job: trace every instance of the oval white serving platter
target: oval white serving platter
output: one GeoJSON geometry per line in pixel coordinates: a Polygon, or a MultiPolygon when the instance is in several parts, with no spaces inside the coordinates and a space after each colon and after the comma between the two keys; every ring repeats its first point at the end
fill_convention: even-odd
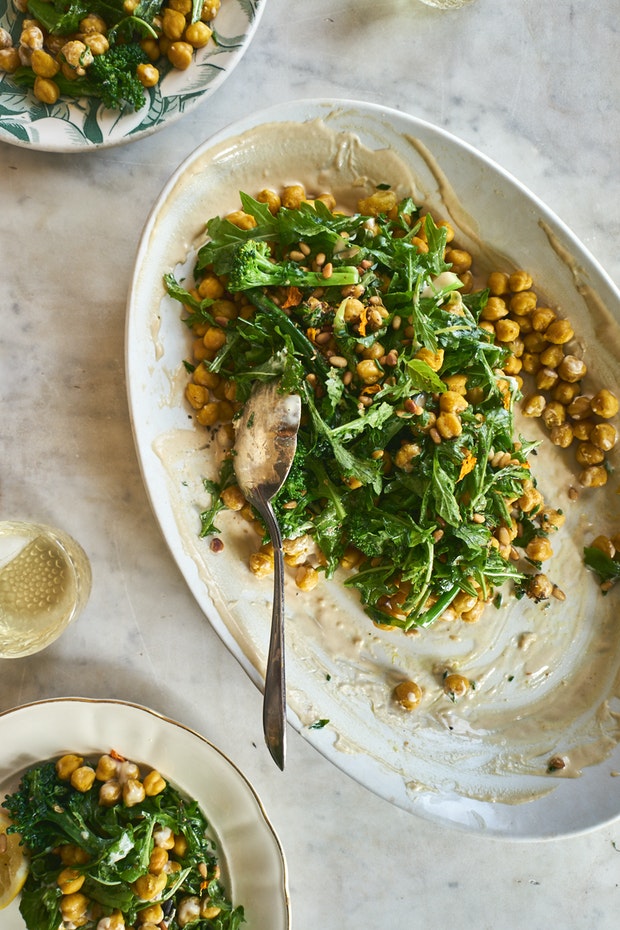
{"type": "MultiPolygon", "coordinates": [[[[42,104],[29,90],[15,85],[9,74],[0,71],[0,140],[15,145],[44,151],[59,152],[86,151],[114,146],[142,138],[174,122],[216,91],[243,57],[259,24],[266,0],[226,0],[213,23],[214,36],[204,48],[197,50],[189,68],[183,71],[172,70],[154,87],[146,90],[146,103],[138,112],[125,107],[122,111],[105,109],[95,98],[61,98],[54,104],[42,104]]],[[[6,28],[14,38],[18,35],[20,13],[15,9],[11,0],[0,0],[0,26],[6,28]]]]}
{"type": "MultiPolygon", "coordinates": [[[[114,749],[125,757],[156,768],[182,791],[198,801],[210,824],[225,885],[234,902],[244,906],[248,930],[290,930],[290,906],[286,863],[279,840],[255,791],[240,770],[219,750],[198,733],[145,707],[116,700],[99,700],[84,698],[62,698],[23,705],[0,714],[0,800],[18,787],[20,775],[31,765],[72,751],[90,758],[114,749]]],[[[2,930],[25,930],[17,897],[2,913],[2,930]]]]}
{"type": "MultiPolygon", "coordinates": [[[[547,502],[566,511],[567,521],[555,548],[554,579],[568,599],[545,606],[513,600],[466,629],[441,623],[415,638],[376,629],[338,578],[305,595],[287,583],[287,626],[289,722],[338,767],[390,802],[434,821],[487,835],[543,839],[580,832],[613,820],[620,814],[619,684],[620,644],[616,592],[603,599],[594,578],[583,567],[582,550],[595,534],[617,527],[620,500],[614,476],[605,489],[569,498],[577,469],[570,455],[545,442],[535,468],[547,502]],[[437,668],[456,667],[479,685],[464,703],[451,704],[437,682],[437,668]],[[421,711],[406,715],[389,700],[394,683],[409,676],[426,685],[421,711]],[[548,774],[549,760],[559,754],[567,761],[562,773],[548,774]]],[[[199,536],[199,512],[208,502],[202,479],[214,476],[218,444],[195,426],[182,398],[191,343],[177,306],[164,293],[162,274],[188,275],[208,218],[238,208],[238,190],[249,193],[302,180],[310,194],[332,189],[343,200],[383,182],[415,197],[454,226],[458,243],[473,252],[478,270],[527,268],[539,292],[573,322],[586,358],[595,359],[591,387],[617,385],[620,336],[620,295],[611,280],[561,221],[517,181],[471,147],[436,127],[397,111],[354,101],[307,100],[287,103],[250,116],[206,141],[174,172],[153,208],[141,238],[128,304],[126,358],[130,410],[143,477],[158,521],[173,555],[204,614],[258,687],[262,687],[270,618],[271,579],[257,580],[247,569],[247,557],[256,543],[247,527],[229,512],[220,517],[224,551],[215,555],[199,536]]],[[[526,438],[545,439],[536,421],[525,423],[526,438]]]]}

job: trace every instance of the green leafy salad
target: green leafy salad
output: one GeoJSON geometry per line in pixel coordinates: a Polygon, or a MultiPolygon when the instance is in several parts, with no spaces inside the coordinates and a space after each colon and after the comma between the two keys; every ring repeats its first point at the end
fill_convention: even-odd
{"type": "Polygon", "coordinates": [[[29,873],[21,893],[20,910],[28,930],[61,930],[80,927],[89,930],[178,930],[185,926],[197,930],[238,930],[244,919],[242,907],[232,907],[222,885],[213,842],[207,836],[208,823],[197,802],[187,798],[152,769],[142,779],[138,766],[113,753],[103,755],[92,765],[74,753],[35,765],[24,774],[18,790],[4,799],[3,805],[13,822],[7,832],[18,832],[29,856],[29,873]]]}
{"type": "MultiPolygon", "coordinates": [[[[294,465],[273,506],[290,552],[300,540],[314,548],[309,571],[331,578],[342,565],[349,569],[343,584],[357,590],[366,611],[375,623],[409,630],[427,626],[441,616],[475,621],[506,581],[520,597],[551,552],[548,537],[555,529],[528,463],[535,444],[515,435],[514,411],[521,394],[522,379],[509,373],[514,346],[500,339],[485,315],[490,290],[474,290],[469,270],[458,266],[465,253],[450,247],[451,227],[422,213],[410,197],[398,201],[391,190],[379,188],[351,216],[336,211],[330,195],[291,206],[273,202],[270,191],[255,198],[241,192],[241,212],[208,220],[206,241],[197,254],[192,284],[165,275],[168,293],[183,304],[194,339],[193,359],[185,364],[192,378],[186,392],[199,424],[209,427],[233,421],[256,382],[279,378],[282,390],[301,395],[303,413],[294,465]]],[[[218,481],[206,481],[212,504],[202,515],[202,535],[218,534],[217,515],[225,506],[246,510],[236,499],[232,453],[224,459],[218,481]]],[[[269,539],[264,536],[261,550],[268,553],[269,539]]]]}

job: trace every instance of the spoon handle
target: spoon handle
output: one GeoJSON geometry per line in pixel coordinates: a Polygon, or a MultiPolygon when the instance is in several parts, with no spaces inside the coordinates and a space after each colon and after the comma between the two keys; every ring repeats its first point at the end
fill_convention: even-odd
{"type": "Polygon", "coordinates": [[[266,743],[273,759],[281,770],[284,769],[286,746],[286,695],[285,672],[284,607],[284,578],[282,540],[281,533],[270,503],[263,499],[258,507],[267,525],[274,550],[274,586],[272,616],[268,655],[266,668],[263,707],[263,728],[266,743]]]}

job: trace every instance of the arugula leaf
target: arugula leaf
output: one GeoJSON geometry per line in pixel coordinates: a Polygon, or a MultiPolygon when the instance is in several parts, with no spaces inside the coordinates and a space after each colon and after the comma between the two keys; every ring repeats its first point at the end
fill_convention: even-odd
{"type": "Polygon", "coordinates": [[[620,577],[620,562],[613,559],[596,547],[589,546],[584,548],[584,559],[585,565],[598,575],[601,582],[608,582],[615,583],[620,577]]]}

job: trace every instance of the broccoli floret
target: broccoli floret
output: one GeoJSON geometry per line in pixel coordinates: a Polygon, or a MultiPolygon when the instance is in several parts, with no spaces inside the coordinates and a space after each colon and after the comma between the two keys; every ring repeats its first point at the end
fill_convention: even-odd
{"type": "Polygon", "coordinates": [[[314,287],[330,285],[341,286],[358,283],[359,275],[357,268],[353,266],[334,268],[332,273],[328,278],[321,272],[307,271],[291,260],[277,263],[272,260],[269,245],[265,242],[249,239],[238,246],[233,257],[228,287],[231,292],[244,291],[257,287],[278,286],[314,287]]]}
{"type": "Polygon", "coordinates": [[[120,109],[125,103],[138,111],[145,103],[144,88],[136,74],[137,65],[148,62],[148,57],[137,42],[111,46],[104,54],[95,57],[87,72],[89,81],[94,87],[96,96],[100,97],[105,107],[112,109],[120,109]]]}

